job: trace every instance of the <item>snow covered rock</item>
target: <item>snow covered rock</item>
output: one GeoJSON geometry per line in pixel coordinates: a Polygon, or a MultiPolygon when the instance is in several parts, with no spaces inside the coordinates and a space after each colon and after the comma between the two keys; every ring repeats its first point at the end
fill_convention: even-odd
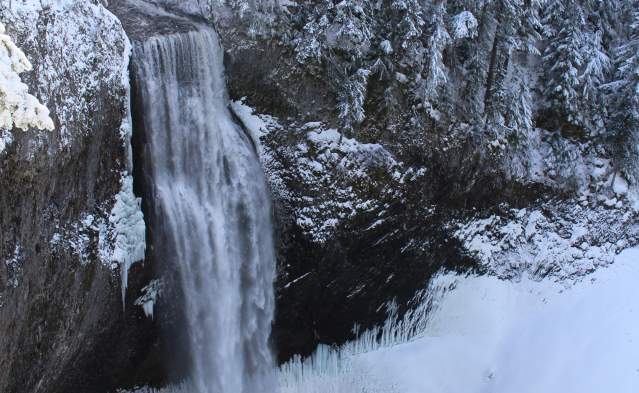
{"type": "MultiPolygon", "coordinates": [[[[26,128],[0,131],[0,263],[11,267],[0,271],[0,392],[55,392],[76,391],[78,386],[110,386],[127,377],[120,366],[133,364],[133,358],[145,353],[135,341],[142,337],[153,337],[153,329],[136,320],[143,312],[135,306],[122,310],[120,267],[116,262],[129,262],[143,258],[143,222],[132,192],[130,177],[122,183],[122,177],[131,171],[128,125],[128,81],[129,43],[120,23],[99,1],[72,0],[54,1],[19,0],[0,3],[0,23],[33,66],[31,70],[24,66],[20,76],[25,88],[47,107],[55,129],[45,132],[25,127],[19,119],[13,118],[15,127],[26,128]],[[126,198],[118,197],[124,185],[126,198]],[[95,353],[103,353],[103,358],[96,358],[95,353]]],[[[129,292],[136,292],[144,285],[136,275],[129,292]]],[[[43,128],[51,128],[46,119],[39,122],[43,128]]]]}

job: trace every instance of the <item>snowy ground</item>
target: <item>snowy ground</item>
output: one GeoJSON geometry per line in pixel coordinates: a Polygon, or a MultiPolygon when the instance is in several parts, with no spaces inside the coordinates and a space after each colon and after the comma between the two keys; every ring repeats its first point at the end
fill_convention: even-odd
{"type": "Polygon", "coordinates": [[[434,301],[436,308],[429,318],[424,331],[407,343],[380,348],[353,356],[344,350],[321,356],[322,360],[300,372],[300,365],[282,372],[282,391],[291,393],[340,392],[457,393],[466,392],[516,393],[639,392],[639,264],[639,247],[622,252],[609,267],[602,267],[569,287],[552,280],[535,281],[524,278],[517,282],[501,280],[493,276],[477,276],[463,277],[450,274],[438,277],[439,287],[451,288],[434,301]]]}
{"type": "MultiPolygon", "coordinates": [[[[283,366],[279,371],[280,393],[600,393],[604,392],[635,393],[639,391],[639,258],[639,248],[631,248],[619,254],[611,265],[603,266],[580,280],[561,283],[551,278],[539,281],[523,278],[517,281],[505,280],[492,276],[462,276],[454,274],[440,274],[431,283],[420,308],[402,322],[393,321],[373,334],[364,333],[358,341],[348,343],[341,348],[320,347],[315,355],[303,362],[298,359],[283,366]],[[381,333],[381,340],[373,339],[381,333]]],[[[194,391],[187,385],[160,390],[161,393],[190,393],[194,391]]],[[[156,393],[151,389],[138,389],[134,393],[156,393]]]]}

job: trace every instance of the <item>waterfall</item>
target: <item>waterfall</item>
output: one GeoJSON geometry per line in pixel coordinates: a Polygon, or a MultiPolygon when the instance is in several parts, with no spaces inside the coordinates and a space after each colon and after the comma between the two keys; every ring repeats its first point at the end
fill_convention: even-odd
{"type": "Polygon", "coordinates": [[[150,227],[156,256],[177,265],[185,298],[185,310],[192,362],[192,384],[196,393],[266,393],[275,391],[272,372],[275,364],[268,344],[274,307],[273,284],[275,269],[269,199],[264,177],[250,140],[230,116],[224,76],[223,53],[217,34],[213,30],[202,28],[197,31],[148,38],[134,46],[134,70],[142,111],[147,165],[150,171],[155,227],[150,227]]]}

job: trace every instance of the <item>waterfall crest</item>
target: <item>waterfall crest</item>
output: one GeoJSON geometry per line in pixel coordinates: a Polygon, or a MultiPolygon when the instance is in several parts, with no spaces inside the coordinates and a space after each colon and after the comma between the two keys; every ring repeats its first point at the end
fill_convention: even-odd
{"type": "Polygon", "coordinates": [[[146,164],[150,167],[156,227],[151,229],[157,257],[167,259],[178,266],[185,298],[186,315],[192,362],[192,382],[197,393],[267,393],[275,390],[272,372],[274,365],[268,342],[274,306],[273,283],[275,271],[269,196],[262,170],[248,137],[234,122],[229,111],[223,65],[223,52],[216,33],[206,27],[196,31],[148,38],[134,46],[134,70],[140,96],[147,153],[152,162],[146,164]]]}

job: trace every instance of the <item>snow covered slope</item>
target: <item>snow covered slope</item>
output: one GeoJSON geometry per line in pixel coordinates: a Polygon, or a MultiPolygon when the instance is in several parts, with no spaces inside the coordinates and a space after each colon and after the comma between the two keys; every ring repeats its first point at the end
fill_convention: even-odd
{"type": "Polygon", "coordinates": [[[434,310],[423,332],[405,343],[352,356],[346,351],[324,357],[324,364],[334,364],[333,369],[348,370],[343,372],[328,372],[326,367],[307,368],[303,377],[291,380],[290,373],[282,372],[283,392],[316,392],[320,386],[330,387],[332,392],[348,392],[352,390],[353,373],[357,373],[363,385],[358,387],[362,391],[380,391],[380,381],[384,382],[382,391],[408,393],[450,393],[473,392],[512,393],[542,392],[546,393],[595,392],[637,393],[639,386],[639,253],[639,248],[624,250],[609,267],[601,268],[579,281],[568,285],[549,280],[535,281],[525,278],[517,282],[504,280],[491,276],[461,276],[453,274],[438,275],[440,287],[453,288],[434,301],[434,310]]]}

